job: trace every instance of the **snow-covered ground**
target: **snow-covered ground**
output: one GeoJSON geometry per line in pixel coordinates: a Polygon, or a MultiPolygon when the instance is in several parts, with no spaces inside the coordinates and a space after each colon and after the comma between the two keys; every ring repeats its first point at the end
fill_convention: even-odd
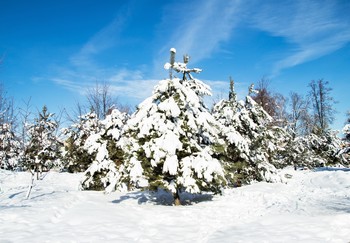
{"type": "Polygon", "coordinates": [[[24,172],[12,172],[0,170],[0,242],[350,242],[350,171],[294,171],[292,169],[281,172],[292,175],[292,179],[285,179],[286,183],[259,183],[225,191],[224,195],[211,197],[209,195],[194,198],[192,205],[175,207],[159,204],[165,197],[155,200],[150,195],[141,192],[105,194],[101,192],[78,191],[78,183],[82,175],[52,172],[48,173],[42,181],[36,181],[29,200],[25,198],[31,174],[24,172]]]}

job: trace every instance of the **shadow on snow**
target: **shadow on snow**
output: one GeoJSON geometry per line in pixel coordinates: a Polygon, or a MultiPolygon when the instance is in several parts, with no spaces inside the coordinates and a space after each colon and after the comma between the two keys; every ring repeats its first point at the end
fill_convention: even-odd
{"type": "Polygon", "coordinates": [[[312,170],[316,172],[327,171],[339,171],[350,172],[350,168],[340,167],[317,167],[319,168],[315,168],[312,170]]]}
{"type": "Polygon", "coordinates": [[[12,205],[0,205],[0,210],[14,209],[17,208],[25,208],[30,207],[32,206],[26,205],[18,205],[20,206],[12,205]]]}
{"type": "MultiPolygon", "coordinates": [[[[174,205],[174,201],[172,193],[159,189],[161,190],[155,191],[157,192],[145,191],[131,192],[124,195],[117,199],[111,202],[118,204],[128,200],[137,200],[138,204],[144,204],[149,203],[157,205],[171,206],[174,205]]],[[[207,201],[211,201],[213,197],[213,194],[193,194],[185,192],[180,194],[180,200],[182,205],[191,205],[202,202],[207,201]]]]}

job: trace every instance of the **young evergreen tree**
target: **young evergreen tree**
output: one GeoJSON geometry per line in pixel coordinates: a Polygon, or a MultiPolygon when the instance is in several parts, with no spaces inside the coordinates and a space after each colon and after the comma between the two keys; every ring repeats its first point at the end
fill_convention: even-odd
{"type": "Polygon", "coordinates": [[[68,138],[65,142],[65,150],[64,159],[66,163],[65,167],[67,168],[68,172],[82,172],[86,171],[91,164],[94,159],[94,155],[90,154],[84,146],[86,141],[88,137],[101,131],[102,127],[101,121],[97,117],[95,112],[92,111],[88,113],[79,117],[79,121],[71,126],[67,129],[64,129],[64,134],[68,136],[68,138]]]}
{"type": "Polygon", "coordinates": [[[230,77],[230,85],[229,100],[223,99],[214,105],[212,112],[214,118],[222,124],[220,133],[222,137],[226,142],[225,151],[221,156],[222,163],[224,164],[225,172],[229,186],[239,186],[243,183],[247,183],[246,173],[249,168],[250,144],[250,140],[245,137],[243,133],[241,134],[243,125],[241,122],[240,117],[241,112],[244,107],[244,102],[237,101],[237,95],[234,88],[234,82],[230,77]]]}
{"type": "Polygon", "coordinates": [[[1,124],[0,125],[0,168],[3,169],[14,170],[18,165],[19,158],[20,152],[20,144],[18,138],[16,137],[14,132],[10,123],[3,123],[1,124]]]}
{"type": "Polygon", "coordinates": [[[343,165],[346,163],[341,156],[341,140],[337,135],[338,132],[336,131],[329,130],[324,133],[321,137],[321,139],[322,143],[320,148],[317,152],[324,158],[325,158],[327,162],[326,165],[331,166],[339,165],[343,165]]]}
{"type": "MultiPolygon", "coordinates": [[[[13,98],[8,96],[6,91],[1,81],[0,83],[0,168],[12,170],[18,165],[19,149],[19,142],[14,132],[16,123],[15,124],[16,118],[15,120],[14,105],[13,98]]],[[[0,62],[1,64],[1,57],[0,62]]]]}
{"type": "Polygon", "coordinates": [[[285,143],[285,139],[288,137],[286,132],[283,128],[276,126],[271,126],[272,117],[259,105],[251,98],[250,94],[256,92],[251,85],[249,89],[249,94],[246,98],[245,102],[241,101],[237,102],[233,86],[233,82],[231,79],[230,88],[229,100],[223,100],[214,106],[213,113],[215,118],[220,121],[223,126],[222,135],[225,140],[227,145],[225,155],[225,166],[226,176],[231,185],[235,186],[248,183],[254,180],[274,181],[279,180],[275,175],[275,166],[283,167],[282,161],[285,143]]]}
{"type": "Polygon", "coordinates": [[[32,170],[37,172],[37,179],[39,179],[39,172],[42,172],[43,168],[49,169],[53,167],[59,158],[60,153],[59,149],[61,144],[56,134],[58,125],[56,121],[53,119],[54,115],[53,113],[49,113],[45,105],[40,113],[39,111],[39,116],[35,120],[34,124],[30,125],[28,130],[29,136],[29,142],[26,147],[25,156],[25,167],[32,170]]]}
{"type": "Polygon", "coordinates": [[[117,189],[121,190],[126,189],[124,181],[122,180],[123,176],[123,162],[124,152],[118,144],[122,131],[122,129],[128,118],[127,113],[121,113],[118,109],[113,109],[106,117],[105,119],[101,121],[101,130],[98,132],[90,135],[85,141],[84,148],[93,158],[92,163],[86,171],[81,184],[82,189],[87,190],[105,190],[109,192],[117,189]]]}
{"type": "MultiPolygon", "coordinates": [[[[248,130],[249,137],[252,142],[251,152],[252,150],[251,159],[254,165],[254,160],[258,162],[257,167],[262,180],[271,181],[279,180],[279,178],[274,176],[275,168],[273,167],[281,168],[287,165],[288,163],[285,159],[286,153],[286,149],[291,140],[291,136],[284,127],[280,127],[275,123],[273,118],[265,111],[263,107],[258,104],[248,95],[246,99],[245,109],[248,110],[248,115],[253,123],[249,126],[253,127],[250,132],[248,130]]],[[[253,93],[250,90],[249,94],[253,93]]],[[[250,123],[249,119],[246,120],[250,123]]]]}
{"type": "MultiPolygon", "coordinates": [[[[160,81],[153,91],[153,95],[140,104],[127,123],[124,136],[121,141],[124,149],[127,153],[125,168],[129,177],[129,183],[135,186],[146,187],[152,190],[162,188],[173,193],[175,206],[179,204],[180,192],[185,191],[192,193],[199,193],[203,191],[219,192],[221,187],[225,182],[222,166],[215,157],[219,148],[223,147],[218,138],[218,124],[205,106],[202,97],[210,94],[210,88],[202,82],[192,77],[189,72],[200,72],[200,69],[187,69],[188,58],[184,57],[184,63],[171,62],[164,66],[183,74],[183,79],[173,78],[160,81]]],[[[176,52],[172,47],[171,51],[176,52]]]]}
{"type": "Polygon", "coordinates": [[[341,155],[347,165],[349,165],[350,163],[350,112],[349,110],[347,121],[343,129],[344,138],[343,141],[343,147],[341,153],[341,155]]]}
{"type": "Polygon", "coordinates": [[[322,135],[312,133],[304,136],[300,136],[295,138],[292,143],[289,147],[288,154],[288,158],[291,163],[293,162],[296,166],[302,167],[313,168],[323,166],[332,166],[346,163],[346,161],[342,158],[340,149],[341,140],[337,136],[335,132],[331,131],[327,131],[322,135]]]}

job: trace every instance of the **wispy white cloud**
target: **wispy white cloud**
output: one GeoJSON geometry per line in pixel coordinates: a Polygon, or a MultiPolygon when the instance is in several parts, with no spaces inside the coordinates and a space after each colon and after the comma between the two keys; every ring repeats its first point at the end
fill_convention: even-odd
{"type": "Polygon", "coordinates": [[[159,81],[160,80],[150,79],[144,79],[136,80],[138,79],[134,79],[130,80],[125,80],[116,84],[111,84],[111,88],[118,96],[123,97],[127,99],[134,99],[138,102],[139,102],[148,97],[151,95],[154,87],[159,81]]]}
{"type": "Polygon", "coordinates": [[[229,40],[232,30],[238,21],[237,14],[240,13],[240,9],[241,1],[220,1],[210,0],[206,1],[186,1],[185,7],[181,4],[182,9],[177,6],[171,5],[164,9],[162,24],[163,28],[170,28],[171,32],[168,38],[160,49],[155,61],[155,68],[158,72],[158,68],[163,66],[161,62],[168,59],[167,56],[170,48],[175,47],[180,54],[190,54],[192,63],[194,63],[208,57],[215,51],[219,51],[221,43],[229,40]],[[172,17],[177,15],[177,18],[172,17]]]}
{"type": "Polygon", "coordinates": [[[76,92],[82,95],[85,94],[85,90],[82,88],[81,84],[75,82],[70,80],[60,78],[56,77],[58,78],[51,78],[51,82],[52,81],[56,84],[69,90],[73,92],[76,92]]]}
{"type": "Polygon", "coordinates": [[[338,14],[347,10],[340,8],[345,7],[350,11],[349,5],[342,6],[339,1],[310,1],[266,1],[260,5],[259,9],[254,9],[251,20],[254,26],[259,29],[267,32],[274,36],[282,37],[293,46],[292,49],[286,52],[283,58],[276,62],[273,67],[272,75],[278,75],[281,70],[295,66],[318,58],[333,52],[343,47],[350,42],[350,23],[347,15],[338,14]]]}
{"type": "Polygon", "coordinates": [[[121,97],[132,100],[135,99],[139,101],[145,98],[151,94],[153,87],[157,82],[156,80],[144,78],[144,76],[141,70],[131,70],[124,68],[119,69],[104,69],[103,74],[104,72],[104,77],[97,77],[95,72],[102,71],[96,69],[88,71],[87,73],[82,73],[74,71],[62,72],[55,77],[51,77],[50,80],[56,84],[72,92],[77,93],[80,95],[85,95],[88,90],[96,85],[96,82],[101,82],[109,84],[110,92],[116,96],[121,97]]]}
{"type": "Polygon", "coordinates": [[[123,25],[125,21],[126,17],[123,15],[118,15],[114,20],[89,39],[80,50],[79,52],[71,56],[70,59],[71,64],[78,67],[94,65],[93,64],[94,55],[95,56],[108,49],[118,44],[120,37],[120,33],[124,26],[123,25]]]}
{"type": "Polygon", "coordinates": [[[121,68],[120,70],[108,78],[112,83],[122,82],[126,80],[130,80],[134,79],[137,80],[141,80],[145,77],[144,76],[141,70],[130,70],[126,68],[121,68]]]}
{"type": "Polygon", "coordinates": [[[156,84],[154,80],[145,79],[142,69],[131,69],[124,67],[109,67],[103,66],[101,62],[95,61],[105,52],[117,48],[121,38],[121,33],[125,26],[128,15],[120,13],[116,18],[94,35],[81,47],[79,51],[70,56],[68,64],[63,66],[54,67],[56,75],[55,76],[48,78],[57,85],[62,87],[70,91],[84,96],[88,90],[96,85],[96,82],[104,82],[108,84],[112,93],[117,96],[126,97],[133,99],[141,99],[147,97],[147,95],[151,94],[153,85],[156,84]]]}
{"type": "Polygon", "coordinates": [[[278,59],[271,65],[271,76],[276,76],[284,69],[289,68],[316,59],[340,49],[350,42],[350,21],[348,15],[350,4],[335,0],[333,1],[304,0],[278,1],[271,0],[263,1],[220,1],[212,0],[208,1],[186,3],[186,12],[172,5],[165,9],[162,25],[172,29],[168,39],[160,50],[154,63],[157,73],[164,60],[168,60],[168,48],[175,47],[179,54],[190,53],[192,63],[208,58],[215,52],[221,51],[222,45],[231,40],[240,26],[246,27],[247,23],[254,28],[264,31],[273,36],[282,37],[290,46],[283,53],[279,53],[278,59]]]}
{"type": "MultiPolygon", "coordinates": [[[[121,34],[127,25],[128,16],[121,14],[93,36],[75,53],[69,59],[69,64],[57,70],[58,75],[50,79],[58,85],[75,92],[82,92],[80,87],[89,87],[99,81],[110,82],[113,91],[117,94],[140,100],[150,95],[157,81],[153,77],[160,79],[167,75],[162,67],[168,58],[170,48],[175,47],[180,55],[188,53],[191,57],[191,65],[210,57],[218,51],[222,52],[223,44],[227,44],[235,36],[237,27],[241,27],[249,23],[251,27],[264,31],[273,36],[283,37],[290,46],[286,51],[279,54],[280,58],[271,65],[273,75],[277,75],[284,69],[298,65],[330,53],[349,43],[350,35],[349,21],[344,23],[342,16],[338,16],[339,6],[335,1],[268,1],[227,1],[215,0],[199,1],[177,1],[167,5],[163,10],[162,20],[157,29],[158,36],[153,40],[161,46],[155,53],[153,58],[154,72],[152,76],[144,67],[136,66],[129,68],[127,66],[107,67],[97,61],[102,54],[118,46],[122,37],[121,34]]],[[[228,89],[228,82],[218,81],[207,81],[213,88],[214,95],[228,89]]],[[[228,53],[235,52],[234,44],[228,53]]],[[[181,60],[178,55],[177,60],[181,60]]]]}

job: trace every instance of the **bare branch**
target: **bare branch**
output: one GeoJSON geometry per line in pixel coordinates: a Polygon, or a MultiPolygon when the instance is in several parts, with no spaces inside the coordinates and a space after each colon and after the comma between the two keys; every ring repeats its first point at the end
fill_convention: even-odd
{"type": "Polygon", "coordinates": [[[310,89],[309,96],[313,105],[314,111],[314,130],[322,134],[328,129],[330,124],[334,121],[334,116],[335,112],[334,105],[336,103],[330,93],[332,89],[328,87],[329,82],[322,79],[316,81],[312,80],[309,84],[310,89]]]}

